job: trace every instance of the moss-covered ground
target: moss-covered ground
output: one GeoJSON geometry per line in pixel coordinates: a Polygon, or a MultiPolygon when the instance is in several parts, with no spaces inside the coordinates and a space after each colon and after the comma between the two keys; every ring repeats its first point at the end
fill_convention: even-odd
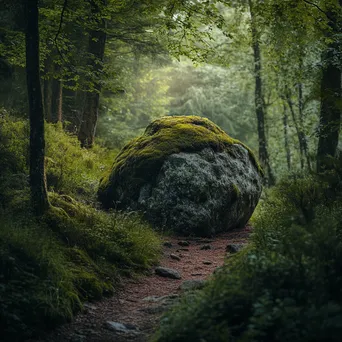
{"type": "Polygon", "coordinates": [[[96,209],[96,188],[107,161],[113,159],[113,153],[98,146],[94,150],[88,151],[80,149],[76,139],[63,131],[59,125],[47,125],[47,178],[51,208],[42,218],[36,218],[30,211],[27,169],[27,148],[28,136],[27,121],[14,121],[3,116],[0,123],[0,157],[1,161],[0,178],[0,323],[1,339],[19,341],[70,320],[83,306],[83,301],[91,301],[113,294],[119,286],[120,278],[142,272],[158,261],[160,254],[160,239],[137,215],[126,215],[115,212],[105,213],[96,209]]]}

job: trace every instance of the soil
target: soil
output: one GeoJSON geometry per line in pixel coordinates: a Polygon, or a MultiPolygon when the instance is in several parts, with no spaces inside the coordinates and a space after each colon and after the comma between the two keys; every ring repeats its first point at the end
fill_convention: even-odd
{"type": "Polygon", "coordinates": [[[181,279],[173,279],[157,276],[152,268],[150,273],[137,279],[125,279],[120,290],[112,298],[106,298],[101,301],[92,303],[86,303],[84,311],[75,317],[74,321],[62,326],[36,342],[63,342],[67,341],[74,342],[105,342],[109,341],[122,342],[126,341],[143,342],[148,341],[151,336],[157,328],[165,307],[160,305],[162,296],[179,295],[183,292],[180,287],[183,282],[189,280],[206,280],[211,276],[216,268],[223,265],[226,254],[226,246],[231,243],[242,244],[246,242],[251,230],[250,225],[245,228],[222,234],[211,239],[199,238],[165,237],[163,242],[171,243],[171,247],[164,246],[160,266],[177,270],[181,275],[181,279]],[[124,332],[112,331],[108,326],[108,321],[125,324],[128,329],[124,332]],[[185,246],[184,241],[188,242],[189,246],[185,246]],[[173,259],[178,256],[180,260],[173,259]]]}

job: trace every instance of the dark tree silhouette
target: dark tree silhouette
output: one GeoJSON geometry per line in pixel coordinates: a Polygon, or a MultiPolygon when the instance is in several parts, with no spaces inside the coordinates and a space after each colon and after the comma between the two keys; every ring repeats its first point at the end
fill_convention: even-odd
{"type": "Polygon", "coordinates": [[[27,24],[26,31],[26,62],[27,88],[29,103],[30,135],[30,178],[31,198],[34,212],[39,215],[45,212],[49,205],[48,196],[46,187],[44,158],[45,154],[44,121],[44,116],[39,71],[39,40],[38,17],[38,0],[27,0],[26,5],[27,24]]]}

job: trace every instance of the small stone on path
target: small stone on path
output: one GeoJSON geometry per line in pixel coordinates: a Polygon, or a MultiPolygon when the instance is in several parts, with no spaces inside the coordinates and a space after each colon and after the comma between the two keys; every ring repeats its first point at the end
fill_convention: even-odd
{"type": "Polygon", "coordinates": [[[154,302],[159,302],[173,300],[178,298],[180,296],[177,294],[169,294],[171,295],[159,296],[149,296],[142,299],[143,301],[154,302]]]}
{"type": "Polygon", "coordinates": [[[204,263],[202,264],[207,265],[212,265],[212,262],[208,260],[202,262],[204,263]]]}
{"type": "Polygon", "coordinates": [[[187,241],[180,241],[179,240],[178,245],[184,247],[190,246],[190,243],[187,241]]]}
{"type": "Polygon", "coordinates": [[[211,245],[205,245],[201,247],[200,250],[208,250],[212,249],[211,245]]]}
{"type": "Polygon", "coordinates": [[[202,276],[202,273],[192,273],[191,276],[202,276]]]}
{"type": "Polygon", "coordinates": [[[133,333],[137,334],[138,332],[138,328],[131,324],[125,324],[118,322],[108,321],[104,323],[104,327],[112,331],[122,333],[133,333]]]}
{"type": "Polygon", "coordinates": [[[155,273],[160,276],[175,279],[181,279],[181,276],[178,271],[177,271],[173,269],[162,267],[158,267],[155,269],[155,273]]]}
{"type": "Polygon", "coordinates": [[[182,259],[180,257],[174,254],[170,254],[170,258],[174,260],[180,261],[182,259]]]}
{"type": "Polygon", "coordinates": [[[189,249],[187,248],[181,248],[176,250],[178,251],[176,252],[183,251],[189,251],[189,249]]]}
{"type": "Polygon", "coordinates": [[[168,241],[167,241],[163,243],[164,248],[165,247],[172,248],[172,243],[168,241]]]}
{"type": "Polygon", "coordinates": [[[238,252],[244,248],[245,244],[228,244],[226,248],[226,251],[232,254],[238,252]]]}
{"type": "Polygon", "coordinates": [[[204,239],[197,242],[200,242],[198,243],[209,244],[214,242],[214,240],[212,240],[204,239]]]}
{"type": "Polygon", "coordinates": [[[83,306],[84,308],[92,310],[96,310],[97,308],[96,306],[90,303],[86,302],[83,304],[83,306]]]}
{"type": "Polygon", "coordinates": [[[149,314],[154,314],[161,313],[166,311],[179,299],[179,295],[177,294],[172,294],[168,295],[159,297],[157,296],[152,296],[146,297],[142,300],[144,301],[156,303],[158,305],[154,305],[147,307],[145,307],[138,310],[141,311],[145,312],[149,314]]]}
{"type": "Polygon", "coordinates": [[[199,280],[187,280],[183,282],[180,286],[180,289],[184,291],[196,290],[201,289],[205,286],[206,281],[202,279],[197,279],[199,280]]]}

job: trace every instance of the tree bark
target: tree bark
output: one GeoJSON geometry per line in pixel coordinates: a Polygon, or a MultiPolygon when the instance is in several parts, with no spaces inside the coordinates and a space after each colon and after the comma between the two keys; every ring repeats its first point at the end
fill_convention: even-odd
{"type": "MultiPolygon", "coordinates": [[[[308,145],[304,130],[304,110],[303,89],[303,84],[299,82],[298,87],[298,98],[299,118],[299,126],[300,128],[299,133],[299,137],[303,152],[307,162],[308,169],[311,170],[311,165],[308,150],[308,145]]],[[[302,69],[302,59],[300,63],[302,69]]]]}
{"type": "Polygon", "coordinates": [[[296,115],[296,114],[293,103],[291,98],[291,94],[287,86],[285,88],[285,96],[288,107],[289,107],[292,118],[292,120],[294,124],[298,140],[300,156],[300,159],[301,169],[304,169],[305,164],[304,159],[304,149],[302,143],[303,143],[301,131],[296,115]]]}
{"type": "Polygon", "coordinates": [[[286,155],[286,157],[288,169],[289,172],[291,169],[291,153],[289,145],[288,128],[288,117],[286,104],[284,102],[283,111],[283,119],[284,137],[284,144],[286,155]]]}
{"type": "Polygon", "coordinates": [[[31,200],[35,214],[40,215],[44,213],[49,207],[48,195],[46,186],[45,169],[45,162],[44,164],[45,152],[44,123],[44,115],[41,90],[39,70],[39,40],[38,17],[38,0],[26,0],[27,12],[26,45],[26,63],[27,85],[29,104],[30,132],[30,178],[31,200]]]}
{"type": "MultiPolygon", "coordinates": [[[[93,72],[95,75],[94,90],[90,91],[85,94],[85,102],[83,111],[82,120],[79,130],[78,138],[82,147],[89,148],[93,147],[98,115],[100,94],[101,88],[100,78],[103,67],[102,64],[104,55],[106,40],[106,21],[102,18],[98,18],[101,13],[101,8],[94,1],[90,1],[92,7],[91,9],[94,20],[98,25],[98,29],[90,30],[89,35],[89,45],[88,50],[89,56],[88,65],[93,66],[93,72]]],[[[105,5],[107,0],[101,0],[101,5],[105,5]]]]}
{"type": "Polygon", "coordinates": [[[335,157],[338,143],[341,120],[341,111],[339,107],[339,103],[341,99],[341,69],[337,64],[339,63],[334,60],[336,57],[336,52],[340,50],[339,43],[333,35],[341,32],[341,29],[339,21],[341,14],[341,0],[339,2],[339,13],[335,12],[328,12],[330,30],[326,37],[331,39],[331,43],[326,48],[326,52],[322,55],[323,62],[323,66],[321,82],[321,106],[320,113],[317,155],[317,172],[322,172],[326,170],[332,169],[333,165],[329,162],[328,157],[330,156],[335,157]]]}
{"type": "Polygon", "coordinates": [[[63,85],[62,81],[58,81],[59,83],[59,88],[57,100],[57,122],[62,122],[63,120],[63,85]]]}
{"type": "Polygon", "coordinates": [[[265,128],[265,123],[266,111],[264,97],[262,80],[261,73],[261,56],[259,40],[257,29],[256,21],[253,4],[253,0],[249,0],[249,5],[251,20],[252,44],[254,59],[255,92],[255,105],[256,111],[258,132],[259,152],[259,156],[260,162],[265,171],[265,175],[267,180],[267,185],[272,185],[276,182],[269,162],[269,158],[266,135],[265,128]]]}
{"type": "Polygon", "coordinates": [[[52,122],[52,82],[50,79],[46,79],[45,81],[44,79],[44,109],[47,123],[48,122],[52,122]]]}

